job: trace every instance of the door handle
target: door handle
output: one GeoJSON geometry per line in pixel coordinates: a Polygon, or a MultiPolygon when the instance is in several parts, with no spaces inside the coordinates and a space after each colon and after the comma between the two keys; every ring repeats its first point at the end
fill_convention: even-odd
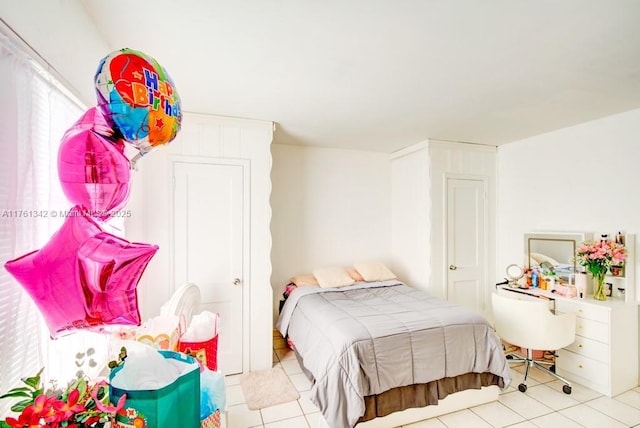
{"type": "Polygon", "coordinates": [[[449,268],[449,270],[457,270],[457,266],[453,265],[450,265],[449,268]]]}
{"type": "Polygon", "coordinates": [[[241,280],[238,278],[234,278],[233,283],[233,285],[237,285],[236,286],[241,284],[241,280]]]}

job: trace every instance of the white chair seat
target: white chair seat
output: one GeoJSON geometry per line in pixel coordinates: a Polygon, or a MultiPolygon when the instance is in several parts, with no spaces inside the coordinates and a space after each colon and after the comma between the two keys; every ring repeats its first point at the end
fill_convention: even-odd
{"type": "Polygon", "coordinates": [[[548,309],[547,301],[541,299],[533,300],[522,300],[493,293],[492,298],[494,325],[496,332],[501,339],[514,346],[527,349],[527,356],[523,358],[516,358],[511,361],[525,362],[525,373],[523,382],[519,386],[519,390],[524,393],[527,389],[526,384],[530,367],[535,366],[561,380],[565,383],[563,390],[566,394],[571,394],[571,385],[568,381],[547,368],[541,362],[534,360],[532,354],[533,350],[556,350],[566,347],[575,341],[576,313],[567,313],[555,315],[548,309]]]}

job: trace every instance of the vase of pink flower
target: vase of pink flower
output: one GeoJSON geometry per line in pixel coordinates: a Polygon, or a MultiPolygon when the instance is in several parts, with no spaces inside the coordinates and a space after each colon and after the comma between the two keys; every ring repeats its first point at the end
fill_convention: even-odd
{"type": "Polygon", "coordinates": [[[608,271],[614,266],[619,266],[623,264],[627,257],[627,251],[625,247],[618,243],[606,240],[599,241],[587,241],[583,242],[576,252],[576,261],[585,268],[593,276],[595,283],[595,287],[593,297],[597,300],[606,300],[607,296],[605,289],[605,278],[608,271]]]}

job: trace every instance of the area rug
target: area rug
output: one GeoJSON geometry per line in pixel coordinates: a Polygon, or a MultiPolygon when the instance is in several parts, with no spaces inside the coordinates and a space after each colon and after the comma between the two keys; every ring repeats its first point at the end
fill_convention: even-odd
{"type": "Polygon", "coordinates": [[[245,399],[247,407],[252,410],[257,410],[296,400],[301,396],[281,367],[278,366],[269,370],[258,371],[245,374],[240,377],[240,383],[245,399]]]}

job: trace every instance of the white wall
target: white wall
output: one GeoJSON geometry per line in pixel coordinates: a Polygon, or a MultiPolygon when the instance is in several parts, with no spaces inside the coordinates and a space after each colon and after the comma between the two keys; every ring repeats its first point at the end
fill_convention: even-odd
{"type": "Polygon", "coordinates": [[[315,268],[330,266],[350,266],[356,261],[379,260],[389,264],[391,252],[391,219],[390,168],[389,156],[383,153],[274,144],[271,151],[273,156],[271,205],[273,212],[271,226],[272,240],[272,286],[274,290],[274,304],[277,312],[277,303],[289,278],[297,274],[309,273],[315,268]]]}
{"type": "Polygon", "coordinates": [[[414,287],[424,290],[429,291],[431,269],[430,222],[430,179],[428,147],[426,143],[420,143],[391,155],[392,217],[392,253],[393,257],[392,270],[404,281],[414,287]]]}
{"type": "Polygon", "coordinates": [[[96,28],[80,2],[64,0],[50,0],[46,1],[28,0],[15,1],[11,0],[0,0],[0,15],[4,21],[57,70],[75,95],[90,107],[97,103],[93,78],[101,59],[112,51],[96,28]]]}
{"type": "MultiPolygon", "coordinates": [[[[637,188],[640,183],[640,109],[630,111],[508,144],[498,148],[499,191],[497,273],[502,278],[506,266],[511,263],[523,264],[523,233],[530,231],[575,231],[615,233],[619,230],[636,234],[640,232],[640,198],[637,188]]],[[[636,269],[636,285],[640,284],[637,277],[640,271],[636,269]]],[[[636,265],[639,257],[636,249],[636,265]]]]}

